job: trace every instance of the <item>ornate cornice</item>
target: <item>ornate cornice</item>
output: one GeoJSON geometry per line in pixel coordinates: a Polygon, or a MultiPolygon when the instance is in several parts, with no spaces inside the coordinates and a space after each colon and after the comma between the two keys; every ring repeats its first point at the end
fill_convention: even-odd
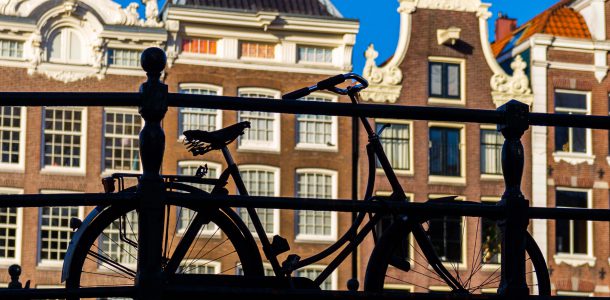
{"type": "Polygon", "coordinates": [[[491,78],[490,83],[492,90],[492,98],[497,107],[502,105],[512,99],[515,99],[528,105],[531,105],[533,101],[533,95],[529,85],[529,80],[524,70],[528,66],[519,54],[511,64],[511,67],[514,75],[510,76],[503,72],[501,73],[495,73],[491,78]]]}
{"type": "Polygon", "coordinates": [[[376,59],[378,56],[378,52],[374,49],[374,45],[370,44],[365,54],[366,58],[367,58],[363,72],[363,76],[368,80],[370,84],[369,88],[362,92],[363,99],[375,102],[388,102],[392,103],[396,102],[400,94],[402,78],[402,73],[398,66],[392,65],[387,65],[379,68],[376,63],[376,59]]]}
{"type": "Polygon", "coordinates": [[[454,11],[477,12],[481,4],[480,0],[407,0],[406,3],[412,3],[414,7],[426,9],[451,10],[454,11]]]}

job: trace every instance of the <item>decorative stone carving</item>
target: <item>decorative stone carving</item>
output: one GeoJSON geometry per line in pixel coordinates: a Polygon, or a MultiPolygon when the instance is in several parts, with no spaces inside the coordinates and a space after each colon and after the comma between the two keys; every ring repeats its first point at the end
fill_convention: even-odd
{"type": "Polygon", "coordinates": [[[145,16],[146,18],[143,25],[145,26],[152,27],[161,27],[164,23],[160,22],[158,18],[159,12],[157,0],[142,0],[142,2],[146,7],[145,12],[145,16]]]}
{"type": "Polygon", "coordinates": [[[52,79],[63,82],[64,83],[68,83],[77,81],[85,79],[91,77],[96,77],[101,80],[104,76],[100,74],[82,72],[60,71],[54,71],[46,70],[41,72],[43,74],[49,78],[52,79]]]}
{"type": "Polygon", "coordinates": [[[100,72],[103,66],[104,48],[104,43],[103,39],[99,38],[92,43],[92,45],[93,61],[92,66],[98,70],[98,74],[100,72]]]}
{"type": "Polygon", "coordinates": [[[453,26],[446,29],[437,29],[437,41],[439,45],[455,45],[455,43],[460,37],[461,29],[453,26]]]}
{"type": "Polygon", "coordinates": [[[512,77],[504,73],[497,73],[493,75],[490,82],[492,90],[492,97],[495,104],[499,107],[511,99],[515,99],[529,105],[532,103],[533,99],[532,91],[529,87],[529,80],[524,70],[528,66],[519,54],[510,65],[513,71],[512,77]]]}
{"type": "Polygon", "coordinates": [[[397,101],[401,91],[402,73],[400,69],[396,66],[390,65],[379,67],[377,66],[376,59],[378,56],[378,52],[374,49],[374,45],[370,44],[365,54],[366,60],[363,72],[363,76],[368,80],[370,84],[369,88],[361,92],[364,100],[370,100],[376,102],[388,102],[393,103],[397,101]]]}
{"type": "Polygon", "coordinates": [[[63,4],[64,13],[69,16],[75,11],[78,5],[75,0],[65,0],[63,4]]]}
{"type": "Polygon", "coordinates": [[[29,41],[30,47],[30,66],[28,69],[28,74],[33,74],[42,60],[42,37],[40,32],[36,31],[32,33],[29,41]]]}
{"type": "Polygon", "coordinates": [[[449,10],[458,11],[477,12],[481,3],[479,0],[409,0],[412,2],[416,2],[418,8],[434,9],[449,10]]]}
{"type": "Polygon", "coordinates": [[[139,9],[139,4],[135,2],[133,2],[129,4],[126,8],[122,9],[122,16],[121,21],[122,25],[132,26],[141,25],[141,21],[139,18],[138,7],[139,9]]]}

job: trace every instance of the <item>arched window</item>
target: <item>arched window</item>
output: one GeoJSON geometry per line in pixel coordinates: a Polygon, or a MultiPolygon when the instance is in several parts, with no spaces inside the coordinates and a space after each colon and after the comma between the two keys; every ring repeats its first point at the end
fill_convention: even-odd
{"type": "Polygon", "coordinates": [[[82,62],[82,43],[80,35],[75,30],[68,28],[61,28],[51,37],[49,45],[49,60],[53,62],[70,63],[78,63],[82,62]]]}

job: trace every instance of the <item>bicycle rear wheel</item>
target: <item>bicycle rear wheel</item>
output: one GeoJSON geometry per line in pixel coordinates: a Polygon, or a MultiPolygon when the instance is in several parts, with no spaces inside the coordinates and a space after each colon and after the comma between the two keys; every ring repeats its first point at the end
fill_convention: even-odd
{"type": "MultiPolygon", "coordinates": [[[[501,266],[499,231],[494,222],[478,217],[443,217],[429,220],[422,225],[419,230],[405,221],[396,221],[386,229],[374,248],[367,266],[364,287],[366,291],[401,290],[425,293],[446,293],[496,294],[500,284],[501,266]],[[430,253],[428,246],[432,246],[440,261],[434,262],[434,258],[429,260],[424,253],[430,253]],[[414,234],[428,245],[416,245],[414,234]],[[451,277],[455,282],[446,282],[442,277],[451,277]],[[442,264],[440,272],[438,267],[432,266],[442,264]],[[446,270],[446,276],[438,276],[446,270]]],[[[531,236],[527,233],[526,244],[526,272],[527,284],[531,293],[542,295],[550,295],[550,280],[545,261],[540,250],[531,236]]]]}
{"type": "MultiPolygon", "coordinates": [[[[180,282],[194,282],[206,275],[264,276],[261,258],[255,243],[247,238],[236,223],[241,221],[230,208],[225,209],[211,208],[204,210],[184,201],[174,200],[166,204],[166,220],[164,228],[163,265],[167,281],[172,282],[173,277],[178,277],[180,282]],[[165,270],[177,247],[191,226],[195,226],[193,220],[198,216],[203,216],[206,221],[205,225],[191,230],[198,230],[196,239],[189,245],[185,255],[179,258],[180,265],[174,273],[165,270]]],[[[137,213],[135,200],[133,204],[107,207],[93,220],[81,237],[74,251],[66,284],[66,288],[112,286],[134,286],[137,267],[137,249],[138,211],[137,213]]],[[[185,191],[193,192],[195,188],[184,186],[185,191]]]]}

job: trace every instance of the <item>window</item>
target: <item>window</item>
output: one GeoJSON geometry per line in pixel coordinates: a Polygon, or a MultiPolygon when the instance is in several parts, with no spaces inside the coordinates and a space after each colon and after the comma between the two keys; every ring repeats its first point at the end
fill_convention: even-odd
{"type": "MultiPolygon", "coordinates": [[[[22,214],[22,208],[0,208],[0,263],[12,263],[19,262],[20,256],[21,233],[20,229],[22,214]]],[[[24,190],[11,188],[0,188],[0,195],[21,194],[24,190]]]]}
{"type": "Polygon", "coordinates": [[[177,271],[177,273],[192,274],[220,274],[221,270],[221,264],[220,262],[204,260],[192,260],[190,261],[186,261],[181,265],[177,271]]]}
{"type": "MultiPolygon", "coordinates": [[[[82,207],[42,207],[39,209],[40,221],[40,238],[39,259],[42,264],[48,264],[61,266],[67,249],[74,233],[69,224],[71,218],[80,218],[82,214],[82,207]]],[[[66,191],[60,191],[42,190],[41,194],[54,193],[69,193],[66,191]]]]}
{"type": "MultiPolygon", "coordinates": [[[[583,128],[559,127],[555,127],[555,150],[561,152],[586,153],[590,152],[588,144],[589,142],[589,129],[583,128]]],[[[555,112],[563,114],[579,114],[583,115],[588,113],[588,93],[569,91],[555,91],[555,112]]]]}
{"type": "Polygon", "coordinates": [[[82,47],[83,48],[80,35],[75,30],[68,28],[63,28],[59,30],[52,36],[49,50],[49,60],[53,62],[68,63],[81,63],[83,59],[82,47]]]}
{"type": "MultiPolygon", "coordinates": [[[[262,151],[279,151],[280,127],[279,118],[279,114],[275,113],[252,111],[240,111],[238,114],[238,122],[249,121],[251,125],[239,139],[239,148],[246,149],[250,149],[262,151]]],[[[279,92],[267,89],[249,88],[241,88],[238,93],[239,97],[260,98],[279,98],[279,92]]]]}
{"type": "Polygon", "coordinates": [[[182,44],[182,49],[184,52],[202,54],[217,55],[217,48],[218,40],[214,39],[206,38],[190,38],[188,39],[183,39],[182,44]]]}
{"type": "Polygon", "coordinates": [[[453,99],[462,99],[462,63],[429,61],[429,96],[434,98],[453,99]]]}
{"type": "Polygon", "coordinates": [[[140,171],[139,148],[139,135],[142,125],[142,119],[135,109],[109,109],[105,109],[104,140],[104,169],[116,171],[140,171]]]}
{"type": "MultiPolygon", "coordinates": [[[[192,176],[196,174],[197,170],[200,166],[208,166],[208,172],[205,178],[218,178],[221,172],[221,166],[220,164],[202,161],[179,161],[178,164],[178,174],[183,175],[187,175],[192,176]]],[[[194,186],[200,189],[209,193],[213,190],[213,185],[208,185],[193,183],[185,183],[194,186]]]]}
{"type": "MultiPolygon", "coordinates": [[[[179,120],[180,124],[179,131],[179,135],[182,135],[184,131],[193,130],[214,131],[220,129],[222,126],[222,110],[198,108],[180,108],[179,120]]],[[[212,95],[214,96],[222,94],[222,88],[217,86],[202,84],[180,84],[180,93],[203,95],[212,95]]]]}
{"type": "MultiPolygon", "coordinates": [[[[444,216],[442,217],[430,219],[428,226],[428,232],[429,238],[435,250],[442,262],[455,263],[461,263],[463,255],[462,242],[463,235],[467,236],[464,231],[463,222],[463,218],[460,216],[444,216]]],[[[429,197],[432,199],[437,197],[429,197]]]]}
{"type": "Polygon", "coordinates": [[[250,58],[271,59],[275,59],[275,49],[276,45],[273,43],[253,42],[245,41],[240,42],[241,57],[250,58]]]}
{"type": "MultiPolygon", "coordinates": [[[[297,122],[297,148],[313,148],[317,149],[322,148],[332,148],[336,149],[337,145],[337,116],[311,115],[300,114],[296,116],[297,122]]],[[[323,95],[312,95],[299,99],[306,101],[332,102],[336,101],[336,97],[331,97],[323,95]]]]}
{"type": "Polygon", "coordinates": [[[25,130],[21,131],[25,124],[25,108],[16,106],[0,106],[0,165],[9,166],[23,165],[24,145],[23,139],[25,130]]]}
{"type": "MultiPolygon", "coordinates": [[[[277,168],[261,166],[241,166],[240,171],[243,181],[250,196],[262,196],[275,197],[279,196],[279,169],[277,168]]],[[[279,232],[279,212],[275,209],[256,208],[256,211],[265,230],[269,234],[275,234],[279,232]]],[[[247,211],[245,208],[237,208],[241,218],[252,232],[256,232],[254,227],[247,211]]]]}
{"type": "Polygon", "coordinates": [[[84,134],[86,126],[86,110],[83,108],[71,108],[45,107],[43,111],[43,118],[44,130],[43,137],[44,141],[43,162],[43,167],[47,167],[84,170],[84,153],[85,141],[84,134]]]}
{"type": "Polygon", "coordinates": [[[137,248],[132,246],[127,240],[137,243],[138,225],[138,216],[136,211],[130,211],[123,220],[124,222],[116,220],[106,228],[100,236],[98,241],[100,254],[109,258],[118,263],[131,265],[135,267],[137,260],[137,248]]]}
{"type": "Polygon", "coordinates": [[[298,46],[298,62],[319,63],[332,63],[332,48],[327,48],[311,46],[298,46]]]}
{"type": "Polygon", "coordinates": [[[23,56],[23,48],[24,42],[21,41],[9,40],[0,39],[0,57],[7,58],[22,58],[23,56]]]}
{"type": "MultiPolygon", "coordinates": [[[[301,169],[297,170],[296,179],[297,197],[301,198],[334,199],[337,197],[337,174],[335,171],[316,169],[301,169]]],[[[297,239],[301,239],[306,240],[310,239],[317,240],[332,240],[336,238],[336,212],[300,210],[297,213],[297,239]]]]}
{"type": "Polygon", "coordinates": [[[108,65],[112,66],[131,67],[140,68],[140,56],[141,52],[140,50],[118,49],[108,49],[108,65]]]}
{"type": "MultiPolygon", "coordinates": [[[[180,161],[178,164],[178,174],[183,175],[195,175],[198,168],[201,166],[208,165],[208,172],[205,178],[219,178],[221,171],[221,165],[216,163],[201,161],[180,161]]],[[[179,233],[184,231],[192,221],[195,215],[195,212],[187,208],[181,207],[177,207],[176,215],[177,213],[177,230],[179,233]]],[[[208,236],[219,234],[217,225],[213,223],[211,224],[204,225],[200,232],[201,235],[208,236]]],[[[213,189],[213,185],[208,185],[192,183],[186,183],[196,187],[204,191],[209,192],[213,189]]]]}
{"type": "MultiPolygon", "coordinates": [[[[556,227],[556,253],[578,254],[582,254],[586,255],[590,253],[589,246],[589,239],[590,229],[587,221],[583,220],[571,220],[559,219],[555,221],[556,227]]],[[[589,195],[587,191],[566,190],[556,189],[556,207],[585,208],[589,207],[589,195]]]]}
{"type": "MultiPolygon", "coordinates": [[[[396,170],[411,170],[411,163],[412,157],[410,141],[411,141],[411,123],[390,123],[378,119],[376,122],[376,132],[379,132],[384,125],[389,124],[390,126],[384,129],[380,137],[380,141],[383,147],[385,153],[392,167],[396,170]]],[[[381,168],[381,165],[377,159],[376,163],[378,168],[381,168]]]]}
{"type": "Polygon", "coordinates": [[[481,174],[498,175],[502,175],[502,161],[501,157],[502,149],[504,141],[504,137],[497,130],[481,129],[480,135],[481,151],[481,174]]]}
{"type": "MultiPolygon", "coordinates": [[[[327,266],[317,266],[313,265],[296,270],[296,277],[302,277],[307,278],[311,280],[315,280],[323,271],[327,266]]],[[[331,290],[336,289],[336,276],[334,272],[329,277],[324,280],[320,286],[321,290],[331,290]]]]}
{"type": "MultiPolygon", "coordinates": [[[[497,224],[496,220],[491,219],[482,217],[481,220],[481,252],[480,256],[481,258],[481,262],[487,264],[500,264],[501,248],[501,242],[502,238],[501,234],[500,229],[497,224]]],[[[482,204],[495,205],[500,199],[482,198],[481,201],[482,204]]]]}
{"type": "Polygon", "coordinates": [[[430,127],[429,131],[430,145],[429,155],[430,171],[430,175],[443,176],[453,176],[455,177],[462,176],[462,171],[461,128],[430,127]]]}

